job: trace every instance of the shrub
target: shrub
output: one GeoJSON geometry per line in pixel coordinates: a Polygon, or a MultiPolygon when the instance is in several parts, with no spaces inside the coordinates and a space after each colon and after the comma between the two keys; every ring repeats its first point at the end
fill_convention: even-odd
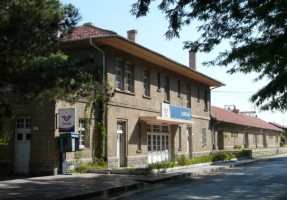
{"type": "Polygon", "coordinates": [[[241,149],[242,148],[241,145],[234,145],[233,149],[241,149]]]}
{"type": "Polygon", "coordinates": [[[192,160],[187,157],[185,156],[187,155],[183,155],[183,154],[179,156],[178,160],[178,164],[179,166],[183,166],[192,164],[192,160]]]}

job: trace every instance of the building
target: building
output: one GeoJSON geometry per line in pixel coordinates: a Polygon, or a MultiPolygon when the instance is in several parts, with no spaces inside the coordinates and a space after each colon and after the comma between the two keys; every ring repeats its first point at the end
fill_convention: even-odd
{"type": "Polygon", "coordinates": [[[234,107],[231,109],[225,109],[213,106],[211,108],[211,123],[213,134],[214,148],[222,149],[239,148],[244,148],[275,147],[280,147],[280,135],[283,131],[283,130],[271,124],[260,119],[255,116],[251,116],[246,114],[241,114],[238,109],[234,107]]]}
{"type": "MultiPolygon", "coordinates": [[[[60,172],[61,159],[59,145],[59,118],[66,116],[58,113],[63,109],[73,109],[75,116],[75,132],[80,134],[81,161],[90,162],[94,157],[97,145],[103,145],[103,153],[108,162],[109,167],[145,167],[150,163],[159,162],[165,160],[175,160],[180,155],[195,156],[208,153],[212,150],[210,119],[210,88],[222,86],[223,83],[196,71],[195,53],[189,52],[190,66],[185,66],[170,59],[141,45],[136,43],[137,30],[128,31],[127,39],[112,31],[101,29],[96,27],[89,22],[81,26],[76,27],[71,35],[65,36],[59,47],[71,56],[76,57],[87,54],[93,58],[94,66],[102,72],[102,77],[112,86],[114,95],[108,104],[104,124],[108,135],[100,142],[97,136],[96,124],[99,117],[96,112],[91,121],[90,130],[86,130],[85,106],[87,102],[83,100],[74,104],[61,100],[53,101],[41,106],[18,105],[16,111],[17,117],[13,123],[14,138],[8,146],[0,147],[0,166],[3,171],[22,173],[55,174],[60,172]]],[[[74,152],[70,152],[65,155],[71,169],[77,160],[74,152]]]]}

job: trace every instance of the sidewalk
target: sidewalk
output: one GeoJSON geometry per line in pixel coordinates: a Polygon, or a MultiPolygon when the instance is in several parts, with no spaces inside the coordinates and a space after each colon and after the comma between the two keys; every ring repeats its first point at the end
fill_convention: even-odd
{"type": "Polygon", "coordinates": [[[121,174],[123,175],[115,174],[95,174],[91,173],[87,174],[71,175],[60,175],[40,177],[15,179],[14,180],[0,181],[0,199],[56,199],[85,199],[95,197],[101,197],[104,199],[129,190],[143,188],[155,183],[167,180],[190,176],[195,176],[213,171],[217,171],[241,165],[252,163],[264,159],[269,159],[281,157],[287,157],[287,154],[283,154],[274,156],[255,160],[251,159],[246,159],[233,162],[221,163],[214,165],[199,165],[190,168],[158,175],[133,175],[121,174]]]}

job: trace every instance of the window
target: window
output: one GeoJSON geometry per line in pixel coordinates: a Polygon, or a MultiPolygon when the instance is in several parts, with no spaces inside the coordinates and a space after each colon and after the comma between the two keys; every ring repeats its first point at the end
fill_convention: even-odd
{"type": "Polygon", "coordinates": [[[182,81],[178,80],[178,97],[181,97],[181,82],[182,81]]]}
{"type": "Polygon", "coordinates": [[[164,81],[164,100],[166,101],[170,101],[170,81],[168,76],[165,76],[164,81]]]}
{"type": "Polygon", "coordinates": [[[204,92],[204,110],[207,111],[208,111],[208,92],[206,89],[204,92]]]}
{"type": "Polygon", "coordinates": [[[27,117],[20,117],[22,118],[17,118],[16,123],[16,128],[19,129],[30,129],[31,127],[31,119],[27,117]]]}
{"type": "Polygon", "coordinates": [[[189,84],[187,84],[186,87],[186,106],[187,108],[191,108],[191,90],[190,92],[191,89],[189,84]]]}
{"type": "Polygon", "coordinates": [[[231,137],[238,137],[238,132],[236,132],[232,131],[231,133],[231,137]]]}
{"type": "Polygon", "coordinates": [[[86,147],[87,145],[86,138],[87,140],[86,135],[86,129],[85,131],[86,125],[86,120],[84,119],[79,119],[79,127],[78,129],[80,138],[79,139],[79,144],[81,149],[86,147]]]}
{"type": "Polygon", "coordinates": [[[133,72],[132,74],[133,69],[133,65],[131,64],[126,64],[125,69],[125,90],[131,92],[133,92],[133,72]]]}
{"type": "Polygon", "coordinates": [[[198,103],[200,100],[200,88],[198,86],[197,95],[198,98],[197,99],[198,103]]]}
{"type": "Polygon", "coordinates": [[[144,96],[150,96],[150,74],[149,70],[146,70],[146,68],[143,72],[143,76],[144,92],[144,96]]]}
{"type": "Polygon", "coordinates": [[[206,130],[204,127],[202,130],[202,146],[206,146],[207,144],[206,134],[206,130]]]}
{"type": "Polygon", "coordinates": [[[123,89],[122,86],[123,82],[121,81],[123,80],[122,69],[123,68],[122,63],[121,61],[117,60],[116,63],[116,75],[115,82],[116,80],[115,84],[115,88],[118,89],[122,90],[123,89]]]}
{"type": "Polygon", "coordinates": [[[115,88],[120,90],[124,90],[129,92],[133,92],[133,65],[129,63],[125,63],[125,66],[123,61],[117,60],[116,63],[115,80],[115,88]]]}
{"type": "Polygon", "coordinates": [[[160,91],[161,89],[161,76],[159,72],[157,76],[158,85],[158,89],[156,90],[160,91]]]}

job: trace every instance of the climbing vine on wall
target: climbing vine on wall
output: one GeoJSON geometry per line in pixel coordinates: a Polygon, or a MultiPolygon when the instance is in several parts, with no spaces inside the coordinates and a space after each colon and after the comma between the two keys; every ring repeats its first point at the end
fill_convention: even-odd
{"type": "Polygon", "coordinates": [[[106,109],[107,109],[107,105],[110,99],[114,94],[112,91],[112,88],[107,82],[103,84],[96,82],[93,87],[90,91],[90,95],[88,96],[88,100],[85,109],[86,127],[84,128],[88,131],[86,133],[88,139],[90,135],[91,122],[92,116],[98,112],[98,117],[96,121],[95,122],[95,126],[97,127],[97,131],[99,142],[95,150],[98,152],[96,156],[100,158],[104,158],[105,154],[105,143],[107,135],[104,119],[105,119],[106,109]]]}

